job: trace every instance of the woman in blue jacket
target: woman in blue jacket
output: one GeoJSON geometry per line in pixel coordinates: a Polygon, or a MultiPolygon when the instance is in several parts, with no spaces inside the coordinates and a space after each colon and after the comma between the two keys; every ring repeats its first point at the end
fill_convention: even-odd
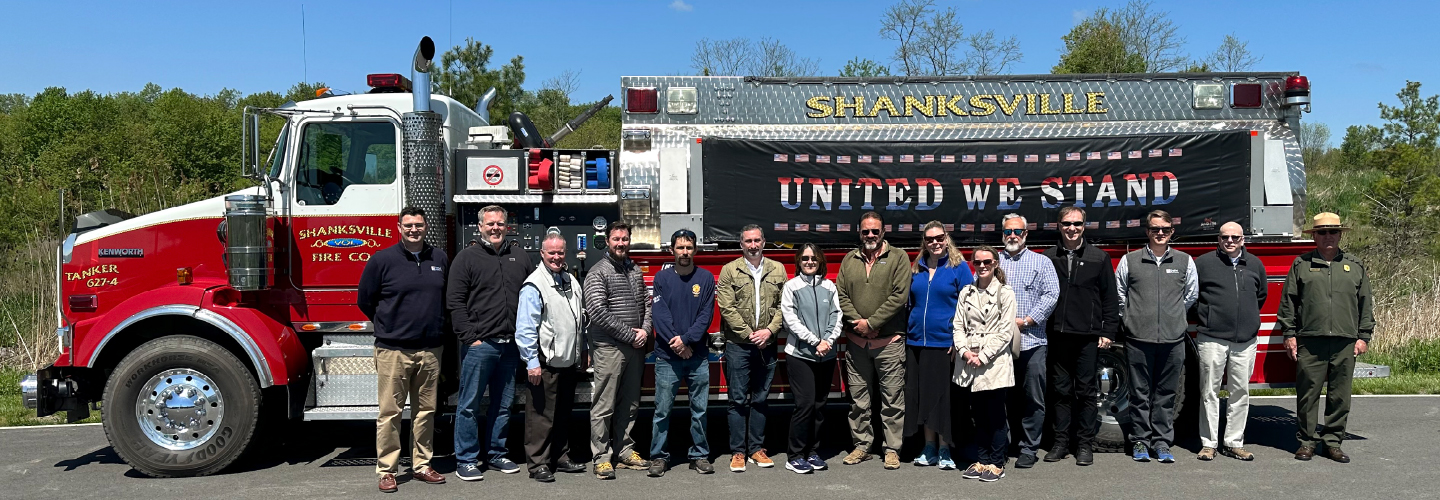
{"type": "Polygon", "coordinates": [[[953,342],[953,319],[957,308],[959,292],[974,280],[972,271],[952,241],[944,225],[938,221],[931,221],[924,226],[922,254],[913,262],[908,324],[906,368],[906,410],[905,433],[908,437],[923,428],[925,439],[924,451],[912,462],[918,466],[938,465],[943,471],[957,468],[949,449],[954,443],[951,431],[950,402],[953,342]]]}

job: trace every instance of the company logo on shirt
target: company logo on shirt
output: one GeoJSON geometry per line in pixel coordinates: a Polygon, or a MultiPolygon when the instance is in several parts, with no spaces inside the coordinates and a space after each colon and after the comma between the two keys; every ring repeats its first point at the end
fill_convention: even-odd
{"type": "Polygon", "coordinates": [[[700,294],[701,288],[699,284],[692,284],[691,290],[693,297],[698,298],[700,294]]]}
{"type": "Polygon", "coordinates": [[[440,272],[444,269],[440,266],[431,266],[431,270],[436,272],[440,272]]]}

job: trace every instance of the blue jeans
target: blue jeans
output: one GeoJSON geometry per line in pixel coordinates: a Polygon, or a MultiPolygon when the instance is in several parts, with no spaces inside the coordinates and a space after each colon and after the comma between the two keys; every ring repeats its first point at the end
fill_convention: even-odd
{"type": "Polygon", "coordinates": [[[666,450],[671,412],[681,378],[688,380],[688,388],[692,444],[688,451],[687,460],[709,459],[709,451],[706,433],[706,415],[708,399],[709,373],[708,358],[703,350],[697,352],[688,359],[655,359],[655,405],[650,459],[669,459],[670,455],[666,450]]]}
{"type": "Polygon", "coordinates": [[[506,442],[510,409],[514,401],[516,372],[519,365],[518,350],[513,342],[503,343],[488,340],[478,345],[467,345],[461,351],[461,361],[458,398],[455,420],[454,448],[457,464],[477,464],[482,451],[487,451],[487,461],[504,457],[507,453],[506,442]],[[490,401],[485,413],[485,420],[483,430],[477,421],[480,402],[487,388],[490,395],[490,401]],[[488,435],[488,445],[482,448],[481,435],[488,435]]]}
{"type": "Polygon", "coordinates": [[[766,422],[766,411],[768,407],[768,395],[776,366],[777,350],[776,343],[762,349],[750,344],[727,343],[725,347],[724,365],[729,403],[727,415],[731,452],[750,455],[762,449],[766,422]]]}

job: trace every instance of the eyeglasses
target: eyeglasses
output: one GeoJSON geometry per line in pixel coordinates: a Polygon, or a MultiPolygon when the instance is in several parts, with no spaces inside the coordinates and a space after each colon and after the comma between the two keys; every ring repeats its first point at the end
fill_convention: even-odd
{"type": "Polygon", "coordinates": [[[421,229],[426,227],[426,223],[411,223],[409,224],[401,224],[401,227],[407,229],[421,229]]]}
{"type": "Polygon", "coordinates": [[[977,259],[972,261],[972,263],[977,266],[990,266],[996,263],[994,259],[977,259]]]}
{"type": "Polygon", "coordinates": [[[1242,235],[1222,235],[1219,237],[1221,241],[1242,241],[1245,237],[1242,235]]]}
{"type": "Polygon", "coordinates": [[[939,243],[944,241],[948,235],[942,234],[935,236],[925,236],[923,240],[927,243],[939,243]]]}
{"type": "Polygon", "coordinates": [[[1058,224],[1063,227],[1082,227],[1085,223],[1082,221],[1063,221],[1058,224]]]}
{"type": "Polygon", "coordinates": [[[814,256],[799,256],[799,261],[803,263],[812,262],[818,262],[818,258],[814,256]]]}
{"type": "Polygon", "coordinates": [[[1168,234],[1173,232],[1174,228],[1169,226],[1165,227],[1159,227],[1151,226],[1146,228],[1150,233],[1168,234]]]}
{"type": "Polygon", "coordinates": [[[1339,234],[1343,231],[1337,229],[1324,229],[1322,230],[1313,230],[1313,234],[1323,236],[1327,236],[1339,234]]]}
{"type": "Polygon", "coordinates": [[[869,236],[877,235],[881,234],[881,229],[863,229],[859,231],[862,235],[869,236]]]}
{"type": "Polygon", "coordinates": [[[1022,235],[1027,231],[1024,229],[1004,229],[1002,232],[1003,235],[1008,236],[1018,236],[1022,235]]]}

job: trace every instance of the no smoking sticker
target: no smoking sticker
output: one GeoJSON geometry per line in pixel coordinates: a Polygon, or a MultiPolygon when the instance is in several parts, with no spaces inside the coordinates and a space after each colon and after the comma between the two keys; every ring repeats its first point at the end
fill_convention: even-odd
{"type": "Polygon", "coordinates": [[[484,182],[488,185],[493,186],[497,186],[504,180],[504,174],[502,169],[497,165],[492,164],[485,167],[483,174],[484,182]]]}

